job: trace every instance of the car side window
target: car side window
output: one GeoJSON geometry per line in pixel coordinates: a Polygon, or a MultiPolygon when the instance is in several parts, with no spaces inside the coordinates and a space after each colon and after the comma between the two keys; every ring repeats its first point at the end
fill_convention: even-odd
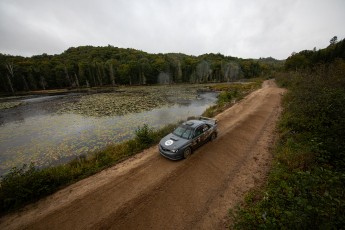
{"type": "Polygon", "coordinates": [[[192,131],[191,129],[187,129],[182,135],[183,138],[189,139],[191,135],[192,131]]]}

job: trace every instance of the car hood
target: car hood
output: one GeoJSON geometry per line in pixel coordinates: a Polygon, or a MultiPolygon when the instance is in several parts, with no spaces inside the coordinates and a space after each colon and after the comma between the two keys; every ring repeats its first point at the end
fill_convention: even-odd
{"type": "Polygon", "coordinates": [[[168,135],[161,139],[160,144],[163,147],[170,150],[177,149],[178,149],[183,146],[187,144],[190,140],[185,139],[177,136],[171,133],[171,134],[168,135]]]}

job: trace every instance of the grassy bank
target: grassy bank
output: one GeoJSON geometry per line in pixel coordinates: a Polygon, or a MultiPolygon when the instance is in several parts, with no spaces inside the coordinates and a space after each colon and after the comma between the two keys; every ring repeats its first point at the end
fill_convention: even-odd
{"type": "Polygon", "coordinates": [[[247,196],[244,203],[239,207],[229,212],[234,224],[230,229],[342,229],[345,225],[345,141],[345,61],[339,60],[329,65],[319,65],[312,70],[308,70],[298,73],[288,73],[280,74],[276,79],[283,86],[289,89],[283,100],[284,111],[279,123],[279,128],[280,137],[274,151],[274,160],[267,184],[262,188],[251,191],[247,196]]]}
{"type": "Polygon", "coordinates": [[[218,98],[217,104],[206,109],[202,116],[209,117],[213,117],[218,114],[230,107],[247,95],[252,92],[260,88],[263,81],[262,77],[256,79],[251,79],[251,82],[247,83],[242,83],[224,84],[214,85],[210,87],[211,89],[216,91],[220,91],[218,98]]]}
{"type": "MultiPolygon", "coordinates": [[[[66,186],[96,173],[119,162],[124,160],[133,155],[149,147],[157,144],[161,138],[169,133],[175,128],[177,124],[173,124],[158,130],[154,130],[145,125],[136,129],[136,138],[121,143],[108,146],[107,148],[89,155],[80,157],[67,164],[47,168],[39,169],[33,165],[25,165],[20,168],[13,168],[10,173],[2,177],[0,191],[0,214],[4,214],[22,207],[27,204],[34,202],[45,196],[49,195],[66,186]]],[[[260,87],[262,81],[257,80],[253,83],[233,84],[221,84],[212,86],[214,90],[221,91],[217,104],[205,112],[204,115],[213,116],[231,106],[233,103],[254,90],[260,87]]]]}

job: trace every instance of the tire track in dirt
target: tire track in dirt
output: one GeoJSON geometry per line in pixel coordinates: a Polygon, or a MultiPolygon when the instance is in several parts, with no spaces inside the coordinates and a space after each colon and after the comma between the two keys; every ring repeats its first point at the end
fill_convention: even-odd
{"type": "Polygon", "coordinates": [[[262,89],[256,91],[249,95],[240,102],[217,116],[219,123],[219,136],[215,141],[207,144],[195,151],[190,159],[176,162],[169,161],[159,155],[156,147],[151,148],[111,168],[68,187],[18,213],[0,218],[0,229],[155,229],[220,229],[227,223],[227,211],[243,199],[243,195],[251,188],[262,184],[269,168],[271,157],[268,150],[274,138],[274,127],[280,113],[280,101],[283,90],[276,87],[272,80],[264,83],[262,89]]]}

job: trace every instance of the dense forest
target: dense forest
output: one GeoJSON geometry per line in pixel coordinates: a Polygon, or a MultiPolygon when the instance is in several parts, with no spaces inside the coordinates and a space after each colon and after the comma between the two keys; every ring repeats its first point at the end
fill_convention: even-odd
{"type": "Polygon", "coordinates": [[[289,71],[293,70],[294,71],[303,70],[307,68],[311,68],[318,65],[322,64],[331,63],[337,59],[341,59],[345,60],[345,39],[338,42],[337,36],[334,36],[330,41],[330,45],[323,49],[316,50],[316,47],[312,50],[304,50],[297,53],[293,53],[291,56],[286,59],[285,65],[285,69],[289,71]]]}
{"type": "Polygon", "coordinates": [[[119,48],[110,45],[105,47],[82,46],[74,48],[70,48],[61,54],[55,55],[49,55],[45,54],[28,57],[15,56],[0,54],[0,92],[14,93],[20,91],[44,90],[49,89],[91,87],[100,86],[160,84],[222,82],[233,81],[244,78],[258,77],[264,75],[268,75],[283,65],[283,62],[272,58],[248,59],[243,59],[219,54],[206,54],[199,56],[192,56],[179,53],[159,54],[150,54],[139,50],[119,48]]]}

